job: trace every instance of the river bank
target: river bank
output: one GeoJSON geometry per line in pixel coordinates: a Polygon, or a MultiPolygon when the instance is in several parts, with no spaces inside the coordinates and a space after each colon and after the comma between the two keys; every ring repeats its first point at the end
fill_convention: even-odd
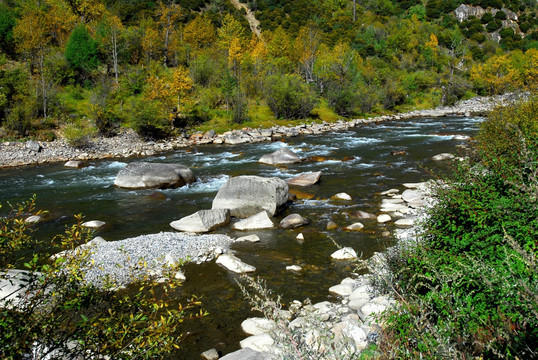
{"type": "Polygon", "coordinates": [[[511,93],[489,97],[477,97],[457,103],[453,106],[444,106],[429,110],[417,110],[405,113],[386,115],[365,119],[356,119],[348,121],[340,120],[334,123],[310,124],[300,124],[288,127],[278,126],[266,129],[247,129],[229,131],[222,134],[217,134],[213,131],[202,133],[195,133],[187,137],[181,137],[159,141],[144,141],[132,129],[125,129],[118,136],[110,138],[101,137],[91,140],[86,147],[78,148],[71,146],[63,139],[47,142],[28,141],[24,142],[6,142],[0,143],[0,168],[12,167],[55,162],[80,161],[99,159],[148,156],[201,144],[240,144],[261,142],[302,135],[310,135],[333,131],[343,131],[356,126],[392,120],[399,120],[420,117],[438,117],[458,115],[485,114],[497,106],[510,104],[516,101],[521,96],[511,93]]]}

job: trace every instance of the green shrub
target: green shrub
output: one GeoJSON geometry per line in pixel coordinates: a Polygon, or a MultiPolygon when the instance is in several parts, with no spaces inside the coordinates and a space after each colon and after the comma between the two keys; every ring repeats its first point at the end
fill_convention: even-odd
{"type": "Polygon", "coordinates": [[[391,260],[391,267],[396,275],[396,284],[390,284],[403,300],[398,307],[384,316],[386,336],[380,347],[387,358],[432,358],[445,359],[478,357],[485,358],[536,358],[538,354],[534,345],[538,340],[538,284],[536,276],[536,264],[538,229],[538,154],[536,147],[537,101],[533,100],[505,109],[496,109],[485,122],[480,132],[478,157],[472,162],[462,164],[453,175],[435,190],[437,201],[424,224],[424,230],[417,245],[405,250],[391,260]]]}
{"type": "Polygon", "coordinates": [[[313,92],[307,84],[303,82],[299,76],[286,74],[282,76],[272,76],[267,79],[265,87],[265,97],[269,107],[277,118],[290,119],[299,119],[306,118],[315,107],[317,100],[313,92]]]}
{"type": "Polygon", "coordinates": [[[133,100],[131,105],[132,109],[132,119],[131,126],[143,139],[154,140],[163,139],[171,135],[172,126],[167,114],[162,105],[157,101],[133,100]]]}
{"type": "Polygon", "coordinates": [[[92,138],[96,135],[97,129],[81,119],[76,119],[70,123],[65,126],[62,130],[62,134],[65,139],[69,145],[79,148],[83,148],[89,146],[92,138]]]}

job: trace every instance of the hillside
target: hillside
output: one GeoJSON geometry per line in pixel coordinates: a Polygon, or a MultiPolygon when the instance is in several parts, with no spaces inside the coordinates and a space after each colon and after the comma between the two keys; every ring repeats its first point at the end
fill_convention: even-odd
{"type": "Polygon", "coordinates": [[[341,118],[433,107],[477,95],[489,95],[536,85],[538,58],[538,5],[532,0],[426,1],[372,1],[315,1],[255,0],[241,3],[221,0],[175,1],[162,2],[130,0],[110,1],[69,0],[33,2],[11,0],[0,3],[0,138],[33,137],[44,141],[63,135],[74,145],[83,146],[95,135],[113,136],[120,127],[132,127],[145,138],[158,138],[176,135],[188,129],[217,130],[246,126],[265,126],[297,119],[304,121],[333,121],[341,118]]]}

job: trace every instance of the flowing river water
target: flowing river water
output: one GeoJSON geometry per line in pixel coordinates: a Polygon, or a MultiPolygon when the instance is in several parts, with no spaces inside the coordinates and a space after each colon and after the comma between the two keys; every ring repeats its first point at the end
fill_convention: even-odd
{"type": "MultiPolygon", "coordinates": [[[[359,220],[354,213],[359,210],[378,213],[380,199],[377,193],[392,188],[403,189],[402,183],[423,181],[432,178],[430,174],[446,170],[446,164],[430,160],[433,155],[446,152],[458,154],[458,145],[467,144],[466,138],[475,134],[482,118],[476,117],[446,117],[442,118],[421,118],[370,124],[345,131],[290,138],[280,141],[238,145],[204,145],[146,158],[90,161],[83,169],[64,168],[62,163],[6,169],[0,169],[0,203],[25,201],[36,193],[38,208],[50,211],[50,221],[39,224],[37,236],[48,237],[63,231],[66,225],[72,223],[74,214],[83,213],[86,220],[103,220],[108,225],[96,234],[110,241],[163,231],[173,231],[169,223],[202,209],[209,209],[216,193],[229,177],[240,175],[274,176],[289,179],[303,172],[322,171],[321,183],[300,190],[307,199],[298,200],[275,218],[275,223],[290,213],[299,213],[310,221],[310,225],[294,230],[267,230],[251,232],[239,232],[225,228],[217,231],[235,237],[256,233],[262,240],[257,243],[235,243],[232,247],[240,259],[258,268],[255,275],[267,281],[268,288],[283,296],[284,303],[309,298],[314,302],[337,299],[330,296],[327,288],[338,283],[353,270],[351,263],[331,261],[330,254],[337,249],[333,239],[341,246],[351,246],[365,259],[393,244],[393,238],[381,235],[392,226],[379,225],[374,221],[362,221],[366,226],[361,232],[345,232],[340,229],[359,220]],[[113,187],[113,182],[117,172],[129,162],[141,160],[155,162],[177,162],[192,168],[199,181],[187,187],[162,190],[126,190],[113,187]],[[323,157],[322,161],[308,161],[283,167],[265,165],[256,162],[261,156],[286,146],[302,158],[323,157]],[[353,201],[331,201],[330,196],[344,191],[352,197],[353,201]],[[304,268],[300,274],[286,271],[284,267],[296,264],[304,268]],[[341,228],[327,232],[326,224],[331,219],[341,228]],[[304,242],[294,239],[301,231],[304,235],[304,242]],[[403,150],[406,154],[393,154],[403,150]]],[[[196,359],[200,353],[213,347],[226,354],[239,348],[238,341],[245,337],[240,328],[240,323],[252,314],[235,281],[239,277],[212,262],[199,265],[188,264],[183,268],[187,279],[180,291],[187,296],[191,293],[201,297],[204,308],[210,316],[185,324],[189,333],[182,350],[173,357],[179,359],[196,359]]]]}

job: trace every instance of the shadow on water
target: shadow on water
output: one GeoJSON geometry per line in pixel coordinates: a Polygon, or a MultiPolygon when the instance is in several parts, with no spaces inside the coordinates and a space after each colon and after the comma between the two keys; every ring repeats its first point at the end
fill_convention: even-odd
{"type": "MultiPolygon", "coordinates": [[[[450,117],[438,119],[414,119],[362,127],[342,132],[287,139],[283,142],[264,143],[230,146],[223,145],[203,146],[142,159],[155,162],[178,162],[191,167],[198,177],[198,182],[187,187],[162,190],[124,190],[113,187],[114,178],[118,171],[129,162],[143,160],[132,159],[92,161],[81,170],[65,168],[59,164],[0,170],[0,203],[25,201],[37,193],[37,207],[51,211],[48,221],[39,225],[36,235],[46,239],[62,231],[72,220],[74,214],[83,213],[86,220],[104,220],[108,226],[95,233],[110,241],[118,240],[138,235],[172,230],[168,223],[200,210],[209,208],[216,193],[229,177],[240,175],[276,176],[286,180],[306,171],[323,171],[320,184],[298,190],[309,199],[297,200],[274,219],[276,225],[286,214],[299,213],[311,222],[301,229],[261,231],[254,232],[262,239],[259,243],[237,243],[232,246],[238,257],[257,268],[255,275],[265,280],[275,293],[282,294],[284,303],[309,298],[314,302],[331,299],[327,289],[349,275],[353,268],[351,263],[331,261],[330,254],[337,249],[332,238],[341,246],[351,246],[365,259],[393,244],[393,239],[380,235],[389,228],[372,221],[362,221],[366,227],[360,232],[344,232],[341,228],[359,220],[353,214],[359,210],[378,213],[380,197],[375,194],[391,188],[402,188],[401,183],[425,181],[430,177],[425,168],[438,172],[446,168],[446,164],[429,161],[434,154],[457,151],[455,146],[468,142],[453,135],[473,136],[481,118],[450,117]],[[302,158],[315,157],[321,160],[280,167],[259,164],[256,159],[285,145],[302,158]],[[349,202],[328,200],[338,192],[346,192],[354,199],[349,202]],[[287,265],[301,265],[304,270],[300,274],[286,271],[287,265]],[[329,220],[336,222],[340,229],[327,232],[326,225],[329,220]],[[296,239],[300,231],[304,234],[304,242],[296,239]]],[[[176,359],[197,359],[200,353],[213,347],[224,353],[237,349],[239,340],[245,338],[240,329],[241,320],[253,315],[235,283],[236,276],[212,262],[200,265],[188,264],[184,267],[187,280],[181,290],[181,294],[201,296],[209,317],[185,323],[185,331],[189,333],[182,350],[172,357],[176,359]]],[[[220,229],[233,238],[252,233],[220,229]]]]}

